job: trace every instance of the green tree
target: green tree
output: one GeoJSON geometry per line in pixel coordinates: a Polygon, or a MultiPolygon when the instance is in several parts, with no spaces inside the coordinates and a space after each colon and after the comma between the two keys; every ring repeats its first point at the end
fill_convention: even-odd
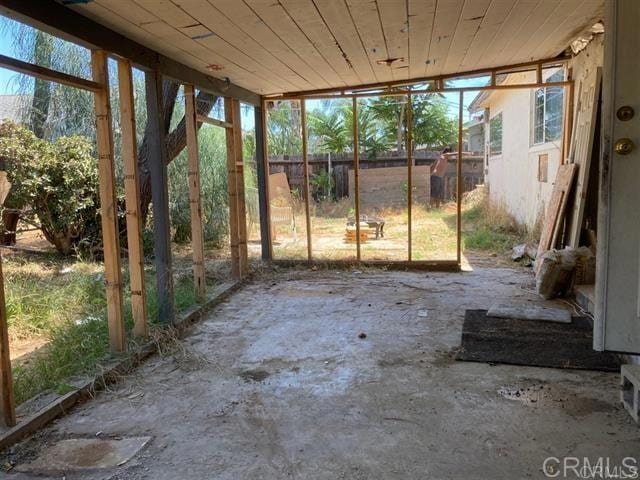
{"type": "Polygon", "coordinates": [[[268,151],[269,155],[293,155],[300,154],[302,150],[301,130],[300,113],[296,102],[288,101],[277,101],[268,109],[267,116],[267,133],[268,151]]]}
{"type": "MultiPolygon", "coordinates": [[[[457,128],[455,119],[448,117],[448,108],[443,97],[438,94],[428,94],[424,95],[412,95],[412,101],[413,147],[422,146],[434,148],[439,148],[455,142],[457,128]]],[[[374,116],[381,124],[387,141],[395,144],[398,151],[404,150],[406,145],[407,119],[407,102],[405,97],[397,97],[387,96],[374,98],[368,101],[367,105],[372,111],[374,116]]]]}
{"type": "Polygon", "coordinates": [[[345,152],[351,148],[352,139],[351,141],[352,134],[347,129],[345,125],[345,114],[344,109],[332,109],[328,112],[325,110],[317,109],[309,113],[308,119],[310,143],[318,148],[321,152],[341,153],[345,152]]]}

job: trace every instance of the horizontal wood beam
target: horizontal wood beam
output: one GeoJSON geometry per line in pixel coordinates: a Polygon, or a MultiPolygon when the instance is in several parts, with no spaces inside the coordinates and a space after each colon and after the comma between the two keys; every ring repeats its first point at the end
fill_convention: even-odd
{"type": "MultiPolygon", "coordinates": [[[[472,70],[443,75],[402,80],[366,84],[344,87],[292,92],[263,96],[267,100],[275,100],[289,98],[314,97],[325,94],[333,94],[337,99],[341,96],[348,97],[354,95],[378,95],[384,92],[362,92],[366,90],[386,90],[390,93],[392,88],[401,88],[423,83],[434,82],[434,87],[428,92],[451,91],[457,92],[465,89],[457,88],[448,88],[444,86],[444,81],[459,78],[485,76],[492,78],[490,85],[483,87],[470,87],[465,90],[479,90],[491,88],[496,88],[491,85],[494,81],[496,75],[520,72],[529,70],[536,71],[549,66],[563,64],[569,61],[571,57],[556,57],[527,62],[488,68],[472,70]]],[[[411,93],[421,93],[415,91],[411,93]]]]}
{"type": "Polygon", "coordinates": [[[138,67],[159,72],[164,76],[182,83],[188,83],[219,96],[233,97],[245,103],[256,105],[260,105],[260,96],[249,90],[217,78],[185,65],[108,28],[53,0],[26,1],[22,0],[0,0],[0,14],[92,49],[101,49],[130,60],[138,67]]]}
{"type": "Polygon", "coordinates": [[[502,90],[531,89],[545,87],[569,87],[574,83],[571,79],[567,81],[513,84],[476,87],[441,87],[430,89],[419,90],[401,89],[389,90],[380,92],[331,94],[303,95],[294,93],[285,95],[278,97],[263,97],[265,102],[283,100],[318,99],[359,98],[381,96],[401,96],[410,94],[414,95],[423,94],[431,94],[451,92],[455,93],[464,92],[470,92],[502,90]]]}
{"type": "Polygon", "coordinates": [[[231,123],[224,121],[219,120],[205,116],[201,115],[197,115],[197,120],[198,122],[207,124],[223,128],[232,128],[233,126],[231,123]]]}
{"type": "Polygon", "coordinates": [[[4,55],[0,55],[0,67],[5,68],[20,73],[25,74],[45,80],[54,82],[86,90],[97,92],[103,88],[100,83],[47,68],[13,58],[4,55]]]}

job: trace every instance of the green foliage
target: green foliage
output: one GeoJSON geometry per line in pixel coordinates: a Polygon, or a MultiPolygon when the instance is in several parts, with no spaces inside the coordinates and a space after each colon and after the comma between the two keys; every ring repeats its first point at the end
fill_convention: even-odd
{"type": "Polygon", "coordinates": [[[319,109],[310,112],[308,121],[309,127],[309,137],[317,139],[315,143],[321,152],[326,152],[341,153],[347,151],[351,146],[352,141],[350,133],[345,127],[344,112],[339,110],[324,111],[319,109]]]}
{"type": "Polygon", "coordinates": [[[269,155],[293,155],[300,154],[302,149],[301,131],[300,112],[295,102],[287,101],[283,101],[267,111],[267,138],[269,155]]]}
{"type": "MultiPolygon", "coordinates": [[[[217,247],[223,245],[228,231],[228,205],[225,134],[222,129],[204,125],[199,132],[200,172],[201,185],[204,235],[205,241],[217,247]]],[[[168,165],[169,189],[169,204],[173,238],[176,243],[187,243],[191,238],[190,207],[189,203],[187,154],[186,149],[168,165]]]]}
{"type": "Polygon", "coordinates": [[[39,227],[48,241],[52,243],[61,254],[68,255],[77,247],[90,249],[100,242],[98,194],[99,183],[97,161],[93,155],[91,143],[85,138],[77,136],[71,137],[61,137],[52,143],[36,138],[34,134],[25,128],[9,122],[0,123],[0,157],[5,159],[8,176],[13,186],[5,205],[10,208],[24,209],[23,218],[30,223],[39,227]]]}
{"type": "Polygon", "coordinates": [[[334,185],[334,181],[332,177],[328,172],[329,171],[323,169],[311,175],[309,181],[312,188],[312,196],[318,200],[327,200],[329,197],[329,192],[333,189],[334,185]]]}
{"type": "MultiPolygon", "coordinates": [[[[412,115],[414,147],[419,146],[438,148],[451,144],[456,141],[457,130],[456,121],[447,115],[448,108],[443,98],[436,94],[412,96],[412,115]]],[[[398,149],[403,149],[406,144],[407,114],[406,99],[399,97],[375,97],[368,102],[368,106],[373,112],[376,119],[381,122],[386,137],[389,142],[395,142],[398,149]]]]}

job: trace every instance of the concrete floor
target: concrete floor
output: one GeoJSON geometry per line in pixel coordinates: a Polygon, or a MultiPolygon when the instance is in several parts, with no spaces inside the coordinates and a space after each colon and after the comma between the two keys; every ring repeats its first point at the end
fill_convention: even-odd
{"type": "MultiPolygon", "coordinates": [[[[14,450],[18,463],[36,455],[40,449],[58,439],[84,437],[151,436],[150,444],[132,460],[117,469],[66,475],[70,479],[386,479],[498,479],[545,478],[541,467],[546,457],[611,457],[611,461],[640,456],[640,429],[618,405],[618,375],[602,373],[455,362],[452,356],[459,345],[464,309],[489,307],[494,301],[536,301],[530,271],[482,267],[462,274],[366,271],[283,271],[246,286],[194,327],[182,344],[150,360],[130,376],[14,450]]],[[[6,478],[21,480],[37,477],[13,471],[6,478]]]]}

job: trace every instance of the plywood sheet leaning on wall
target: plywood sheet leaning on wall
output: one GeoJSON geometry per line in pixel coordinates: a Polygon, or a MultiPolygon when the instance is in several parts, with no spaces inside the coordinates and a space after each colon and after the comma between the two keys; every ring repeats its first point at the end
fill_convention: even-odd
{"type": "Polygon", "coordinates": [[[576,191],[575,200],[572,210],[568,213],[569,223],[569,231],[567,237],[567,245],[575,248],[579,246],[585,207],[586,196],[593,148],[597,110],[598,100],[599,102],[602,68],[596,68],[586,76],[579,86],[579,91],[577,111],[569,156],[569,163],[579,165],[576,183],[576,191]]]}
{"type": "Polygon", "coordinates": [[[552,193],[547,210],[542,230],[541,237],[536,258],[536,274],[542,262],[539,261],[544,253],[555,246],[564,217],[569,193],[578,167],[576,164],[559,165],[552,193]]]}

